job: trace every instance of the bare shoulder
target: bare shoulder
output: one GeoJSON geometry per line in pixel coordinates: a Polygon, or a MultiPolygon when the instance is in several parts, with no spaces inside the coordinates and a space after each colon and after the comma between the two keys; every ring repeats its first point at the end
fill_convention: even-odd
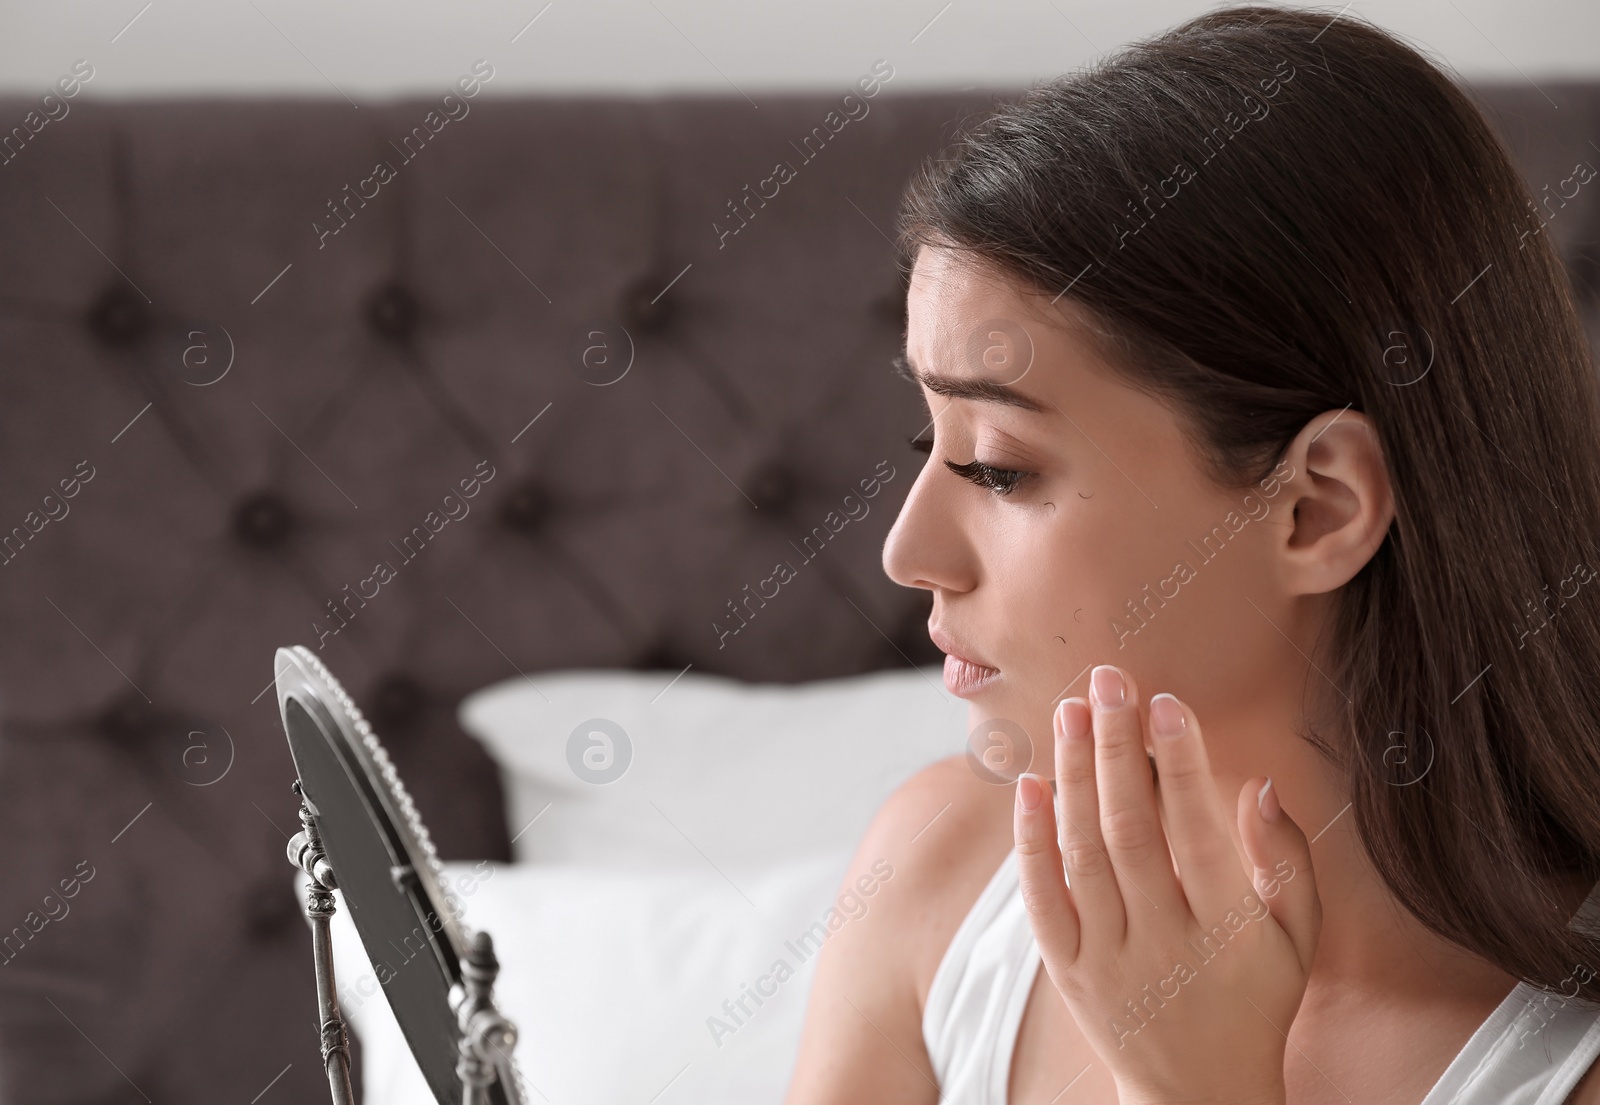
{"type": "Polygon", "coordinates": [[[898,917],[904,965],[920,1011],[935,971],[957,928],[1012,846],[1014,786],[985,783],[970,767],[965,756],[955,755],[936,762],[916,773],[889,797],[862,843],[897,858],[900,881],[889,904],[898,917]]]}
{"type": "Polygon", "coordinates": [[[863,908],[823,943],[810,991],[801,1043],[786,1105],[866,1101],[888,1105],[932,1105],[939,1097],[934,1073],[922,1042],[921,1014],[929,983],[957,927],[1010,848],[1012,787],[988,784],[971,771],[962,755],[930,763],[898,787],[879,809],[861,841],[845,875],[840,892],[861,895],[863,908]]]}

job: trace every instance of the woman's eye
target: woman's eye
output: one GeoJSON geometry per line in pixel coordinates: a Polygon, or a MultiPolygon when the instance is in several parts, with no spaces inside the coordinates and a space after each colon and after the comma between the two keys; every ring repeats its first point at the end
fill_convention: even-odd
{"type": "Polygon", "coordinates": [[[997,468],[975,460],[964,464],[946,460],[945,464],[951,471],[977,485],[992,491],[1002,496],[1009,495],[1030,473],[1020,471],[997,468]]]}
{"type": "MultiPolygon", "coordinates": [[[[1003,496],[1008,495],[1031,473],[994,467],[975,460],[964,464],[946,460],[945,464],[952,472],[977,485],[1003,496]]],[[[934,442],[932,437],[920,437],[908,438],[908,444],[914,449],[925,454],[931,454],[934,442]]]]}

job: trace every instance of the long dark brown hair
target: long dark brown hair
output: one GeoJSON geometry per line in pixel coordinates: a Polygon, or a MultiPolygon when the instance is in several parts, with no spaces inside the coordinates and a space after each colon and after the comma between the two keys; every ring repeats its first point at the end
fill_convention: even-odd
{"type": "Polygon", "coordinates": [[[1384,30],[1347,14],[1246,5],[1213,11],[962,121],[947,149],[921,167],[903,197],[897,245],[903,278],[927,243],[968,251],[1034,293],[1071,302],[1116,372],[1179,411],[1218,485],[1240,490],[1266,477],[1291,440],[1314,415],[1349,407],[1376,423],[1397,512],[1382,546],[1340,593],[1303,736],[1345,772],[1355,827],[1376,870],[1399,901],[1434,932],[1534,985],[1600,1001],[1596,933],[1569,923],[1551,890],[1600,875],[1600,586],[1589,582],[1600,563],[1600,397],[1570,285],[1507,151],[1469,95],[1431,62],[1384,30]]]}

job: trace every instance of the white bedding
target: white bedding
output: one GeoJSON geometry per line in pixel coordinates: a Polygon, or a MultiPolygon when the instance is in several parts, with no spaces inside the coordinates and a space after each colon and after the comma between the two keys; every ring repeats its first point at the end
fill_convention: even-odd
{"type": "MultiPolygon", "coordinates": [[[[850,855],[875,810],[892,789],[925,763],[965,750],[965,704],[944,692],[937,667],[799,685],[748,685],[691,672],[665,691],[671,673],[568,672],[490,687],[462,703],[461,720],[502,766],[517,863],[446,863],[471,925],[491,932],[502,966],[498,1002],[523,1033],[517,1052],[531,1101],[561,1105],[779,1105],[788,1086],[816,956],[826,937],[869,909],[888,873],[867,892],[839,885],[850,855]],[[614,782],[587,782],[580,775],[606,769],[604,748],[581,733],[592,767],[568,765],[569,735],[596,716],[622,726],[633,760],[614,782]]],[[[343,908],[335,919],[335,963],[344,1010],[363,1047],[364,1100],[392,1105],[432,1105],[343,908]]]]}
{"type": "Polygon", "coordinates": [[[748,684],[691,670],[675,680],[670,672],[573,671],[505,681],[469,696],[460,707],[460,721],[502,767],[515,860],[613,866],[771,865],[784,859],[856,844],[883,798],[921,765],[965,750],[967,704],[944,691],[941,668],[903,669],[804,684],[748,684]],[[596,726],[575,729],[595,718],[621,726],[632,756],[620,778],[603,784],[583,781],[568,760],[575,746],[602,764],[607,751],[596,726]]]}

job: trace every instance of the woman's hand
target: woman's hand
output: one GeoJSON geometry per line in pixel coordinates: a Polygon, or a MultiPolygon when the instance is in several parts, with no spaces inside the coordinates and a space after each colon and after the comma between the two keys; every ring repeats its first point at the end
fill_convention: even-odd
{"type": "Polygon", "coordinates": [[[1090,676],[1094,709],[1080,697],[1062,701],[1054,717],[1060,829],[1047,786],[1035,775],[1019,778],[1015,823],[1021,890],[1046,970],[1088,1040],[1113,1073],[1122,1105],[1283,1103],[1283,1067],[1288,1027],[1299,1009],[1320,931],[1321,911],[1305,835],[1280,809],[1267,777],[1252,778],[1239,794],[1235,812],[1246,857],[1235,848],[1196,718],[1171,695],[1155,695],[1150,704],[1150,727],[1159,784],[1152,779],[1134,682],[1117,668],[1100,665],[1090,676]]]}

